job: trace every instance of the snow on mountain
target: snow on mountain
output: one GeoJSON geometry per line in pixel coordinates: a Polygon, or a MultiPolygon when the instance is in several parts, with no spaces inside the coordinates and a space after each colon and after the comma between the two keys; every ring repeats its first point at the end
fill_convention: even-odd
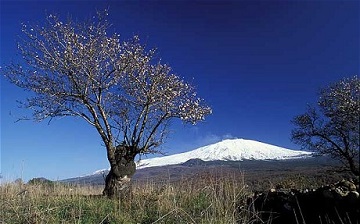
{"type": "MultiPolygon", "coordinates": [[[[311,156],[311,152],[296,150],[292,150],[256,141],[243,139],[228,139],[217,143],[206,146],[187,152],[172,155],[140,160],[137,164],[137,169],[143,169],[141,168],[160,166],[180,164],[192,159],[200,159],[204,161],[213,161],[217,160],[230,161],[257,160],[279,160],[303,158],[311,156]]],[[[101,174],[109,169],[95,171],[93,174],[101,174]]]]}
{"type": "Polygon", "coordinates": [[[204,161],[212,161],[216,160],[231,161],[254,160],[280,160],[302,158],[309,157],[313,153],[309,152],[296,150],[292,150],[268,144],[253,140],[237,139],[228,139],[223,141],[196,149],[191,151],[178,154],[141,160],[141,161],[137,163],[137,169],[160,166],[180,164],[192,159],[200,159],[204,161]]]}

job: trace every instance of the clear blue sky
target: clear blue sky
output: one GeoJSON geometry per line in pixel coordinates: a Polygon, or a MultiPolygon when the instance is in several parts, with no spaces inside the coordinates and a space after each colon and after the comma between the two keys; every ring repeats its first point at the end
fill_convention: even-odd
{"type": "MultiPolygon", "coordinates": [[[[200,96],[206,100],[213,109],[213,114],[204,122],[196,126],[185,126],[175,120],[171,128],[172,132],[163,148],[168,154],[186,151],[230,137],[246,138],[294,149],[300,148],[290,142],[290,132],[293,127],[290,121],[294,116],[305,111],[307,103],[315,103],[318,89],[342,78],[359,74],[359,1],[204,1],[149,1],[143,2],[125,1],[1,1],[1,46],[0,65],[4,65],[17,58],[16,45],[16,37],[20,32],[20,22],[43,22],[47,13],[57,13],[63,20],[69,15],[80,20],[88,18],[98,9],[109,8],[110,18],[114,29],[126,40],[136,33],[150,47],[157,47],[163,62],[169,63],[176,73],[195,85],[200,96]]],[[[99,169],[108,167],[105,150],[95,130],[82,120],[65,118],[52,120],[51,124],[28,121],[14,123],[18,118],[30,112],[18,108],[16,101],[24,99],[28,93],[11,85],[1,76],[1,173],[7,179],[22,178],[26,180],[41,176],[51,179],[60,179],[87,174],[99,169]]]]}

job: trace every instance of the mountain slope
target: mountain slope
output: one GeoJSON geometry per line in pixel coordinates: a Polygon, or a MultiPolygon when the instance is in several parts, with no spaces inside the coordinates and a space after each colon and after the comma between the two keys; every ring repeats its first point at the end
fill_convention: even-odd
{"type": "Polygon", "coordinates": [[[137,169],[148,167],[171,165],[183,163],[191,159],[200,159],[204,161],[213,161],[217,160],[228,161],[257,160],[280,160],[302,158],[310,156],[313,153],[309,152],[296,150],[292,150],[268,144],[252,140],[238,139],[228,139],[220,142],[199,148],[191,151],[173,155],[141,160],[137,165],[137,169]]]}
{"type": "MultiPolygon", "coordinates": [[[[334,174],[333,168],[339,165],[339,162],[328,157],[311,156],[302,158],[279,160],[254,160],[232,161],[203,161],[199,159],[192,159],[185,162],[186,163],[164,166],[157,166],[140,169],[138,169],[132,179],[136,182],[144,182],[148,183],[149,181],[158,183],[182,181],[186,178],[198,177],[200,175],[217,174],[224,175],[229,174],[240,175],[240,178],[245,178],[248,184],[256,184],[265,180],[269,182],[272,178],[273,182],[281,180],[285,177],[292,176],[308,176],[312,178],[325,180],[330,178],[334,182],[340,178],[341,174],[334,174]]],[[[105,185],[105,177],[108,173],[108,170],[94,174],[85,176],[66,179],[60,182],[76,184],[105,185]]]]}

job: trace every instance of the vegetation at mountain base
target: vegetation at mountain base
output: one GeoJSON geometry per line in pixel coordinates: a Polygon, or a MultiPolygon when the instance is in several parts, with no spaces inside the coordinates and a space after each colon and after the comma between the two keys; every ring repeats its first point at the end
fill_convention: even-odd
{"type": "Polygon", "coordinates": [[[36,185],[40,184],[42,185],[46,185],[50,186],[55,184],[55,182],[42,177],[38,177],[40,178],[33,178],[30,180],[28,182],[29,185],[36,185]]]}

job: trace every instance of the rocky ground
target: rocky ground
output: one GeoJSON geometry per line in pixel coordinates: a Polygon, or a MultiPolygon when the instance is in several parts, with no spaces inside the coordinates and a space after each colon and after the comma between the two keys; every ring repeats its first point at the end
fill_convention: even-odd
{"type": "Polygon", "coordinates": [[[258,212],[262,221],[257,223],[270,223],[274,224],[293,223],[302,223],[321,224],[325,223],[338,224],[353,224],[360,223],[360,211],[359,184],[351,180],[342,180],[342,181],[332,184],[320,187],[316,189],[305,189],[301,190],[291,189],[284,189],[280,187],[276,189],[271,189],[270,191],[261,193],[257,192],[248,201],[248,205],[254,212],[258,212]]]}

